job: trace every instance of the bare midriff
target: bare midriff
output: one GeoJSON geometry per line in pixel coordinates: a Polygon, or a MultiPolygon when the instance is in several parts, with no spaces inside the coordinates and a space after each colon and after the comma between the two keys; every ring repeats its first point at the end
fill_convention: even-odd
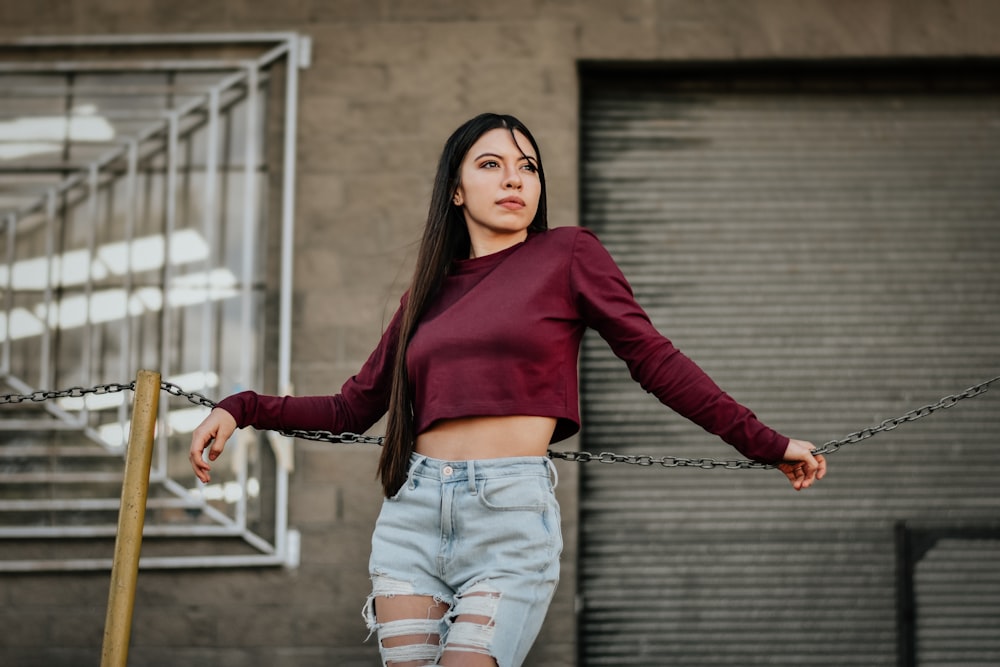
{"type": "Polygon", "coordinates": [[[545,456],[556,425],[556,418],[522,415],[505,416],[481,416],[442,420],[417,437],[415,448],[416,453],[432,458],[453,461],[510,457],[545,456]]]}

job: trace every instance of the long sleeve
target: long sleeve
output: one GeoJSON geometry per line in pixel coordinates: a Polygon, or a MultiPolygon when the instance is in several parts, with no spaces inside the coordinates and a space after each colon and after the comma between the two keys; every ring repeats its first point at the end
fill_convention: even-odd
{"type": "Polygon", "coordinates": [[[323,430],[335,433],[346,432],[362,433],[375,424],[388,409],[393,369],[405,298],[395,314],[377,346],[357,374],[348,379],[337,395],[303,396],[278,396],[262,395],[252,391],[245,391],[229,396],[218,403],[217,407],[224,409],[232,415],[240,428],[250,426],[264,430],[323,430]]]}
{"type": "Polygon", "coordinates": [[[613,259],[597,238],[587,230],[577,236],[570,272],[571,290],[584,321],[607,341],[614,353],[626,363],[633,379],[665,405],[733,446],[746,456],[759,461],[772,462],[779,461],[788,445],[788,438],[761,423],[752,412],[723,391],[706,373],[655,329],[648,316],[635,299],[630,285],[613,259]]]}

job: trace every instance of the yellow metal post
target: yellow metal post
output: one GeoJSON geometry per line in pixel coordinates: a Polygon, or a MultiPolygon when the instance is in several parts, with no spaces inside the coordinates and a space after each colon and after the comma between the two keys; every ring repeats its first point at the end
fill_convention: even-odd
{"type": "Polygon", "coordinates": [[[126,667],[127,659],[148,490],[152,453],[160,390],[160,374],[149,371],[138,371],[124,473],[124,477],[103,644],[101,667],[126,667]]]}

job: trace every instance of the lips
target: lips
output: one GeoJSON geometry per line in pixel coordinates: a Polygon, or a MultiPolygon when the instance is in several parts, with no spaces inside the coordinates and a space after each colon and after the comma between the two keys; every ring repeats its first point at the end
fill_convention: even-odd
{"type": "Polygon", "coordinates": [[[524,208],[526,204],[521,198],[514,196],[510,196],[497,201],[497,205],[510,210],[515,210],[524,208]]]}

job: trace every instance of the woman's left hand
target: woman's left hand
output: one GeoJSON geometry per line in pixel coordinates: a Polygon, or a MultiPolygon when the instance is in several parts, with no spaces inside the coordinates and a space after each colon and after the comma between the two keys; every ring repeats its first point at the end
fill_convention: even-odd
{"type": "Polygon", "coordinates": [[[781,463],[776,466],[786,475],[795,490],[801,490],[809,487],[816,481],[825,477],[827,466],[824,456],[812,454],[815,448],[812,442],[790,439],[781,463]]]}

